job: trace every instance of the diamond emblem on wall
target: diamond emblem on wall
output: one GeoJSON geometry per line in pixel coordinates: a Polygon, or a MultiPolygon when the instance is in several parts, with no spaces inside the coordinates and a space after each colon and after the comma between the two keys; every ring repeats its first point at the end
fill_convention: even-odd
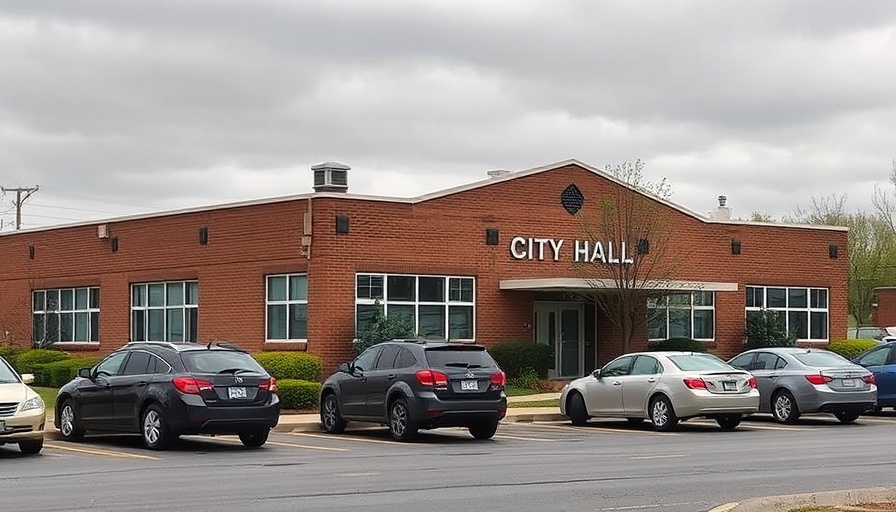
{"type": "Polygon", "coordinates": [[[564,189],[564,190],[561,194],[561,203],[564,208],[569,214],[574,215],[582,208],[584,201],[584,197],[582,193],[575,184],[571,184],[564,189]]]}

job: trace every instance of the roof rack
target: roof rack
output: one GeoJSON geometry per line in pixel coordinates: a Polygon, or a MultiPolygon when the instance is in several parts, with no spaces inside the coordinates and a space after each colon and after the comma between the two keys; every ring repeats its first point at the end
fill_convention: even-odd
{"type": "Polygon", "coordinates": [[[186,342],[182,343],[159,341],[130,341],[127,345],[149,345],[158,346],[175,349],[179,346],[183,346],[186,342]]]}
{"type": "Polygon", "coordinates": [[[242,352],[247,353],[249,352],[233,342],[227,341],[209,341],[206,345],[206,349],[211,349],[212,346],[239,351],[242,352]]]}

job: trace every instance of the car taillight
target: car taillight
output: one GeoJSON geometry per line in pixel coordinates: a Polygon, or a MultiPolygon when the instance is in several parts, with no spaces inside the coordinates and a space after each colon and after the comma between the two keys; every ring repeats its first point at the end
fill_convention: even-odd
{"type": "Polygon", "coordinates": [[[876,379],[874,375],[873,374],[869,374],[869,375],[863,377],[863,381],[868,384],[876,384],[876,379]]]}
{"type": "Polygon", "coordinates": [[[686,386],[691,389],[707,389],[706,382],[701,379],[691,379],[687,378],[683,380],[686,386]]]}
{"type": "Polygon", "coordinates": [[[275,378],[271,377],[271,378],[261,381],[257,386],[261,389],[267,390],[273,393],[277,393],[278,391],[277,383],[275,378]]]}
{"type": "Polygon", "coordinates": [[[496,388],[503,388],[506,384],[506,375],[502,370],[501,372],[493,373],[490,377],[490,381],[491,387],[496,388]]]}
{"type": "Polygon", "coordinates": [[[442,372],[434,370],[427,369],[425,370],[418,370],[415,374],[419,383],[424,386],[447,387],[448,382],[448,378],[446,374],[442,372]]]}
{"type": "Polygon", "coordinates": [[[207,381],[190,377],[175,377],[172,382],[176,389],[181,392],[187,394],[200,394],[201,391],[206,390],[213,390],[213,384],[207,381]]]}
{"type": "Polygon", "coordinates": [[[834,380],[832,377],[819,374],[809,374],[804,376],[811,384],[816,385],[820,385],[828,383],[834,380]]]}
{"type": "Polygon", "coordinates": [[[751,376],[748,382],[751,389],[757,389],[758,385],[756,378],[753,376],[751,376]]]}

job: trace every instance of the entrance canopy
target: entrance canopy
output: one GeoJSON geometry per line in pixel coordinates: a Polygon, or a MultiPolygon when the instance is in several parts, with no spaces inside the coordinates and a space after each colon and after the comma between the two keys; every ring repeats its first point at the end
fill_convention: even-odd
{"type": "MultiPolygon", "coordinates": [[[[500,280],[498,289],[507,290],[564,292],[580,292],[589,290],[616,289],[618,284],[612,279],[557,278],[537,278],[533,279],[518,279],[500,280]]],[[[646,281],[637,288],[652,290],[687,291],[738,291],[738,283],[669,280],[646,281]]]]}

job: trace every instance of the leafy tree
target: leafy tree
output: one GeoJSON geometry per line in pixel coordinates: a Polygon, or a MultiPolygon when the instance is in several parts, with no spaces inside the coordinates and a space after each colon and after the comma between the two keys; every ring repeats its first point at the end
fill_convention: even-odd
{"type": "Polygon", "coordinates": [[[746,328],[746,349],[766,347],[781,347],[794,346],[796,341],[796,336],[792,333],[787,331],[784,321],[783,313],[776,311],[763,310],[756,312],[749,312],[747,317],[746,328]]]}
{"type": "Polygon", "coordinates": [[[359,354],[371,346],[381,342],[393,339],[400,339],[414,336],[415,332],[412,320],[408,315],[400,314],[386,315],[378,300],[375,305],[373,317],[369,326],[359,333],[358,339],[353,343],[356,354],[359,354]]]}
{"type": "Polygon", "coordinates": [[[589,291],[577,295],[598,305],[612,324],[621,331],[623,350],[628,352],[634,332],[645,325],[648,318],[646,308],[648,300],[669,294],[670,285],[687,255],[687,250],[673,244],[669,216],[663,211],[672,192],[665,179],[655,183],[645,179],[643,172],[644,164],[641,160],[606,167],[604,171],[621,184],[604,194],[593,208],[582,209],[585,240],[610,242],[621,252],[621,243],[626,243],[629,260],[625,262],[602,264],[598,262],[580,261],[574,265],[589,285],[589,291]]]}

